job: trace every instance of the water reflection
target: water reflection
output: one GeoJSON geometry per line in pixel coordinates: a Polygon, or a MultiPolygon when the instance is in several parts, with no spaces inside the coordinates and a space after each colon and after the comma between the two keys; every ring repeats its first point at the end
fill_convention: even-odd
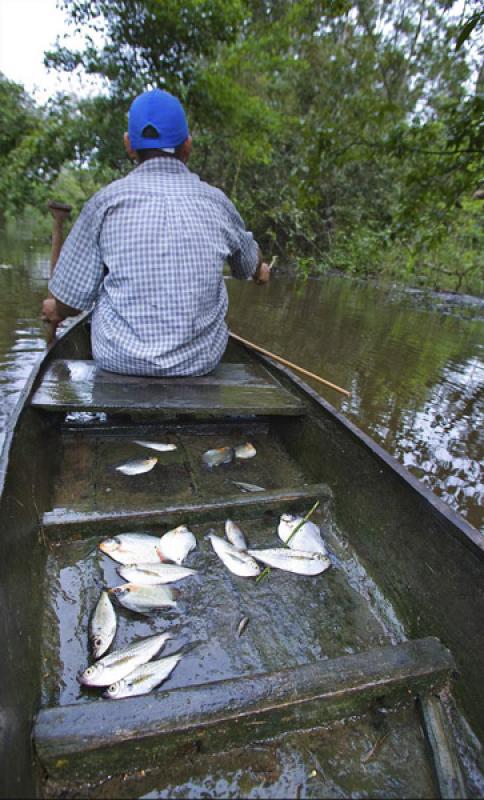
{"type": "Polygon", "coordinates": [[[482,322],[436,313],[395,298],[390,292],[332,277],[321,282],[310,281],[297,287],[281,279],[262,289],[248,282],[241,285],[230,282],[231,307],[230,322],[235,332],[353,392],[349,400],[314,381],[310,382],[315,389],[385,447],[441,497],[477,527],[482,526],[482,506],[483,482],[481,469],[484,371],[482,322]]]}
{"type": "MultiPolygon", "coordinates": [[[[266,287],[257,287],[251,282],[228,281],[231,300],[230,322],[234,331],[353,392],[349,400],[313,381],[312,386],[383,445],[427,485],[478,528],[482,523],[482,438],[484,367],[483,357],[484,343],[482,322],[434,312],[393,297],[390,292],[336,278],[299,284],[278,278],[266,287]]],[[[49,264],[49,247],[36,248],[18,239],[14,241],[0,240],[0,398],[0,448],[14,404],[31,370],[46,345],[39,317],[40,302],[45,295],[49,264]]]]}
{"type": "Polygon", "coordinates": [[[43,249],[35,248],[20,240],[13,241],[0,238],[0,295],[1,299],[0,320],[0,397],[2,401],[0,405],[0,451],[2,449],[7,424],[18,397],[34,365],[45,348],[45,340],[39,317],[40,302],[45,295],[49,266],[49,255],[48,248],[43,249]]]}

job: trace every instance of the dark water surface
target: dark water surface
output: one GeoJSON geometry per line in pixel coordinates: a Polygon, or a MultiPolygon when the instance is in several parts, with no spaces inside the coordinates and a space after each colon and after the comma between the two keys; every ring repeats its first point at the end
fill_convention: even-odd
{"type": "MultiPolygon", "coordinates": [[[[482,501],[484,486],[482,471],[483,444],[484,324],[457,309],[449,313],[424,308],[420,301],[395,296],[389,291],[335,277],[302,283],[276,277],[268,287],[259,287],[251,282],[228,281],[231,300],[230,322],[233,331],[351,391],[350,400],[309,380],[315,389],[381,444],[437,494],[477,527],[482,527],[482,501]]],[[[0,441],[21,388],[45,347],[44,332],[39,316],[40,301],[45,295],[49,264],[49,249],[0,238],[0,441]]]]}
{"type": "Polygon", "coordinates": [[[349,399],[314,381],[307,380],[316,390],[397,458],[414,474],[476,527],[482,527],[484,428],[484,322],[465,318],[462,309],[456,308],[450,313],[422,308],[422,301],[395,295],[390,291],[341,278],[332,277],[321,281],[312,280],[299,284],[279,278],[266,287],[260,287],[251,282],[230,282],[231,307],[230,322],[234,332],[352,392],[349,399]]]}

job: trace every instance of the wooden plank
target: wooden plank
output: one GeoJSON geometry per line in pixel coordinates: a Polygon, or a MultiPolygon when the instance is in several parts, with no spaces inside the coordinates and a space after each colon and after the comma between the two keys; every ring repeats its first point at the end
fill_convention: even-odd
{"type": "Polygon", "coordinates": [[[262,510],[288,510],[296,505],[307,504],[317,499],[327,501],[333,496],[326,484],[317,483],[302,487],[291,487],[280,490],[252,493],[242,493],[230,497],[216,498],[208,502],[173,504],[149,510],[106,512],[78,512],[57,510],[44,513],[42,523],[44,533],[51,541],[66,538],[75,533],[82,531],[84,535],[97,534],[101,528],[104,532],[122,531],[127,525],[132,530],[150,525],[166,523],[175,525],[185,523],[224,519],[230,515],[238,518],[262,510]]]}
{"type": "Polygon", "coordinates": [[[459,800],[467,797],[465,786],[450,725],[445,713],[440,697],[433,695],[426,695],[420,698],[420,704],[422,723],[428,744],[431,752],[434,769],[442,800],[459,800]]]}
{"type": "Polygon", "coordinates": [[[262,414],[302,414],[304,406],[302,402],[285,389],[260,365],[222,364],[210,375],[198,377],[189,376],[181,378],[126,376],[106,372],[95,366],[94,362],[58,360],[48,368],[31,401],[33,406],[52,411],[104,411],[110,413],[132,413],[139,412],[169,415],[192,414],[198,413],[209,416],[225,414],[235,415],[262,414]]]}
{"type": "Polygon", "coordinates": [[[367,711],[375,701],[387,707],[403,700],[408,702],[418,693],[442,688],[449,681],[454,665],[451,654],[437,639],[428,638],[280,671],[199,685],[117,701],[103,700],[89,703],[44,709],[38,715],[34,730],[36,750],[50,777],[88,780],[100,774],[125,772],[134,762],[139,770],[181,757],[188,752],[212,752],[264,740],[287,731],[311,729],[336,719],[342,719],[367,711]]]}

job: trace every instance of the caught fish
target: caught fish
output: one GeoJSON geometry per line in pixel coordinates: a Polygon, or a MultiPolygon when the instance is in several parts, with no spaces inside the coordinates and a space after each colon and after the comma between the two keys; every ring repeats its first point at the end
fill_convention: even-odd
{"type": "Polygon", "coordinates": [[[266,491],[266,489],[257,485],[252,484],[244,482],[236,481],[231,481],[234,485],[238,487],[241,491],[246,492],[255,492],[266,491]]]}
{"type": "Polygon", "coordinates": [[[227,519],[225,523],[225,530],[226,536],[228,540],[237,550],[242,551],[246,551],[248,546],[244,535],[240,527],[230,519],[227,519]]]}
{"type": "Polygon", "coordinates": [[[196,574],[195,570],[182,567],[175,564],[162,563],[156,564],[150,562],[126,565],[117,570],[119,575],[125,580],[139,585],[162,584],[176,582],[196,574]]]}
{"type": "Polygon", "coordinates": [[[248,553],[256,559],[268,566],[298,574],[311,576],[319,574],[326,570],[331,566],[331,562],[329,558],[321,553],[315,553],[293,550],[289,548],[271,548],[273,549],[255,550],[248,550],[248,553]]]}
{"type": "Polygon", "coordinates": [[[278,528],[278,536],[284,543],[288,543],[289,548],[296,550],[327,555],[327,549],[320,532],[320,528],[313,522],[307,521],[292,535],[297,526],[303,522],[303,518],[286,513],[281,516],[278,528]]]}
{"type": "Polygon", "coordinates": [[[134,443],[140,446],[160,452],[168,452],[176,450],[177,448],[176,444],[167,443],[167,444],[148,441],[140,440],[134,440],[134,443]]]}
{"type": "Polygon", "coordinates": [[[219,465],[228,463],[232,461],[234,453],[233,448],[229,447],[223,447],[221,448],[211,449],[202,454],[202,461],[209,467],[219,466],[219,465]]]}
{"type": "Polygon", "coordinates": [[[127,583],[109,590],[116,598],[119,603],[129,610],[140,613],[149,613],[167,607],[176,607],[175,591],[163,585],[142,585],[131,583],[127,583]]]}
{"type": "Polygon", "coordinates": [[[247,442],[247,443],[235,447],[235,454],[236,458],[241,459],[250,459],[256,455],[256,449],[251,443],[247,442]]]}
{"type": "Polygon", "coordinates": [[[243,617],[240,621],[237,628],[237,636],[240,637],[246,628],[249,622],[249,617],[243,617]]]}
{"type": "Polygon", "coordinates": [[[249,555],[245,552],[238,550],[230,543],[215,534],[210,533],[205,537],[210,540],[213,548],[216,553],[228,569],[237,576],[244,577],[254,577],[260,574],[260,569],[256,561],[249,555]]]}
{"type": "Polygon", "coordinates": [[[172,561],[177,564],[181,564],[191,550],[196,549],[196,539],[193,533],[188,529],[186,525],[182,525],[164,534],[158,542],[158,551],[161,561],[166,560],[172,561]]]}
{"type": "Polygon", "coordinates": [[[152,536],[147,534],[137,533],[123,533],[105,540],[99,544],[99,549],[114,560],[123,564],[131,564],[141,562],[149,562],[160,563],[161,558],[157,551],[160,541],[159,537],[152,536]]]}
{"type": "Polygon", "coordinates": [[[140,459],[132,459],[117,467],[116,470],[124,474],[129,476],[141,474],[151,471],[159,460],[155,456],[150,458],[140,459]]]}
{"type": "Polygon", "coordinates": [[[170,634],[165,633],[145,638],[120,650],[115,651],[96,662],[78,676],[79,683],[89,686],[107,686],[122,679],[139,666],[151,660],[161,649],[167,640],[171,638],[170,634]]]}
{"type": "Polygon", "coordinates": [[[118,699],[146,694],[166,680],[175,668],[183,656],[178,654],[171,656],[162,658],[143,665],[138,667],[125,677],[110,685],[103,696],[112,699],[118,699]]]}
{"type": "Polygon", "coordinates": [[[91,643],[93,654],[95,659],[100,658],[109,648],[114,638],[116,630],[116,614],[108,594],[106,591],[102,591],[94,612],[91,619],[89,629],[89,636],[91,643]]]}

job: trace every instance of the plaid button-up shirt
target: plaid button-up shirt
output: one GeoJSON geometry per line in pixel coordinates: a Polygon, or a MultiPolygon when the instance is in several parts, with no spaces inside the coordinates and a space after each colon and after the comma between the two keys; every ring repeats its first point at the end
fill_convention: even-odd
{"type": "Polygon", "coordinates": [[[228,302],[223,276],[223,266],[227,261],[235,278],[244,279],[254,275],[258,260],[258,247],[251,233],[246,231],[243,222],[231,201],[219,190],[203,182],[180,161],[170,158],[155,158],[140,165],[127,176],[102,189],[87,202],[64,244],[49,288],[54,296],[69,306],[83,310],[94,308],[92,323],[93,356],[100,367],[113,372],[146,375],[172,375],[205,374],[216,366],[226,348],[228,333],[225,320],[228,302]]]}

